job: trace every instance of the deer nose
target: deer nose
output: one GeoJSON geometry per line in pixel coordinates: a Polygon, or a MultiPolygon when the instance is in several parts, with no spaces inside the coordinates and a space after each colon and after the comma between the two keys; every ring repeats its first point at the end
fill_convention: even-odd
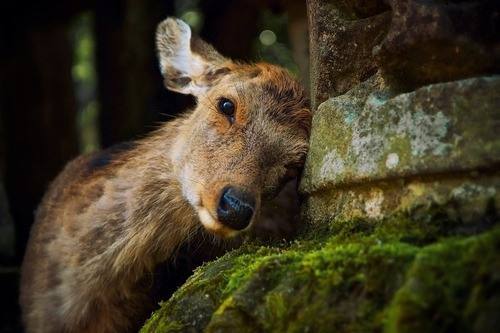
{"type": "Polygon", "coordinates": [[[229,186],[223,189],[217,210],[217,215],[220,222],[225,225],[233,229],[238,230],[245,229],[249,224],[255,211],[255,199],[254,195],[240,188],[229,186]]]}

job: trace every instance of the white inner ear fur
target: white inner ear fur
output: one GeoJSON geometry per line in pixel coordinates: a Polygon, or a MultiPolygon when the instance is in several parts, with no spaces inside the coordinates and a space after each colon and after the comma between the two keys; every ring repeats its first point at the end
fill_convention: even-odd
{"type": "Polygon", "coordinates": [[[169,69],[174,69],[184,76],[188,77],[192,80],[187,85],[179,89],[171,89],[183,93],[197,95],[205,93],[208,87],[201,85],[196,80],[207,71],[209,64],[200,56],[192,52],[190,47],[192,34],[189,26],[181,20],[173,18],[167,18],[169,28],[175,26],[178,31],[172,31],[168,29],[164,31],[165,35],[161,37],[164,43],[168,43],[168,40],[174,41],[175,45],[164,45],[160,50],[160,69],[163,75],[169,77],[169,69]]]}

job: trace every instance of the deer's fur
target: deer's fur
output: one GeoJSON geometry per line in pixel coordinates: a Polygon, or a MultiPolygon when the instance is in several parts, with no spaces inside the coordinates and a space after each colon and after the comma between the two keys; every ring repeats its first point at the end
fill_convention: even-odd
{"type": "Polygon", "coordinates": [[[221,189],[228,184],[242,185],[257,195],[257,219],[261,202],[276,194],[282,185],[303,163],[306,154],[311,116],[303,89],[284,69],[266,63],[241,64],[222,57],[211,46],[191,35],[189,27],[180,20],[169,18],[160,24],[157,31],[157,45],[161,68],[168,89],[197,96],[197,105],[195,109],[168,123],[144,139],[93,154],[79,157],[70,163],[51,185],[38,209],[23,265],[20,298],[25,326],[28,332],[125,332],[137,329],[149,313],[151,274],[159,263],[172,260],[178,248],[196,234],[207,232],[223,239],[238,233],[217,221],[215,212],[221,189]],[[237,107],[233,125],[217,109],[217,100],[222,96],[231,99],[237,107]]]}

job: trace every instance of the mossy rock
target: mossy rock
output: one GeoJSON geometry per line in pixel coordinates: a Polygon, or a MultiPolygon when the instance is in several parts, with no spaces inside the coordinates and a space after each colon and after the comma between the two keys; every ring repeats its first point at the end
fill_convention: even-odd
{"type": "Polygon", "coordinates": [[[500,310],[500,226],[496,226],[497,216],[486,217],[479,229],[466,228],[459,219],[450,219],[437,213],[428,218],[418,219],[400,216],[377,221],[360,220],[334,223],[306,227],[296,241],[271,246],[252,242],[198,269],[192,277],[146,322],[142,332],[412,332],[494,331],[499,326],[498,317],[500,310]]]}
{"type": "Polygon", "coordinates": [[[407,93],[394,93],[383,87],[384,83],[378,74],[342,95],[331,98],[320,105],[313,117],[310,145],[301,185],[302,191],[308,194],[336,186],[351,186],[358,183],[386,180],[390,178],[414,177],[492,168],[493,164],[500,162],[500,140],[498,134],[500,99],[500,75],[494,75],[428,85],[407,93]]]}

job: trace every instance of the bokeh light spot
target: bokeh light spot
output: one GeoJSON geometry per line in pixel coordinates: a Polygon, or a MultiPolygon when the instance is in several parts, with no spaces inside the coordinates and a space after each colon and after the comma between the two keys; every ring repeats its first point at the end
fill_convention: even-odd
{"type": "Polygon", "coordinates": [[[201,28],[202,20],[202,15],[200,12],[193,10],[192,10],[184,12],[181,16],[181,19],[187,23],[193,30],[197,31],[201,28]]]}
{"type": "Polygon", "coordinates": [[[269,30],[264,30],[260,33],[259,38],[260,41],[263,45],[268,46],[272,45],[276,42],[277,38],[276,35],[273,31],[269,30]]]}

